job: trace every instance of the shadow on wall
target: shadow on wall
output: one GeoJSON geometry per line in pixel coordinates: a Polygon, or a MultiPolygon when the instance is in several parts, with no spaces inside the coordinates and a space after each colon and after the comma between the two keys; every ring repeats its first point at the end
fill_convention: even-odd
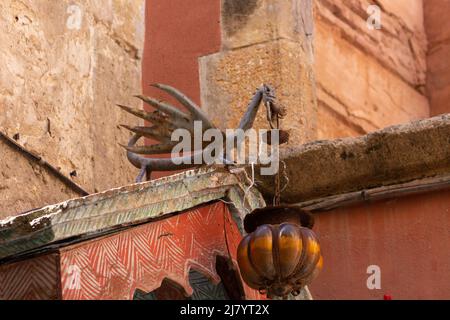
{"type": "Polygon", "coordinates": [[[246,25],[248,20],[248,16],[252,14],[259,6],[259,0],[249,0],[245,1],[239,0],[224,0],[223,3],[223,14],[222,12],[224,28],[227,34],[231,36],[235,34],[242,28],[246,25]]]}

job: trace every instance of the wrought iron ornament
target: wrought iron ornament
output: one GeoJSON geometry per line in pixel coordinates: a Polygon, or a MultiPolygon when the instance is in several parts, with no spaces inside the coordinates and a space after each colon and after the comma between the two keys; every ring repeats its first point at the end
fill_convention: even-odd
{"type": "MultiPolygon", "coordinates": [[[[178,90],[170,86],[161,84],[154,84],[153,86],[165,92],[175,99],[188,110],[188,114],[167,103],[153,98],[140,95],[136,97],[157,110],[150,112],[121,105],[117,105],[127,112],[152,123],[151,127],[142,126],[132,127],[123,124],[122,127],[134,133],[127,146],[121,145],[126,149],[129,161],[136,167],[141,170],[135,182],[142,182],[145,176],[150,180],[151,171],[170,171],[195,168],[203,164],[193,164],[197,154],[203,152],[205,145],[201,145],[200,149],[194,150],[191,154],[177,158],[172,157],[164,158],[147,158],[139,155],[153,155],[170,154],[177,142],[171,141],[172,133],[177,129],[187,129],[194,137],[194,121],[201,121],[203,133],[210,128],[217,128],[208,117],[206,113],[188,97],[178,90]],[[158,140],[159,144],[143,146],[135,146],[142,137],[158,140]]],[[[245,132],[253,127],[261,102],[266,108],[267,119],[273,129],[275,124],[285,113],[285,109],[276,104],[275,91],[271,86],[263,84],[256,91],[243,116],[237,129],[241,129],[245,132]]],[[[280,132],[280,144],[286,143],[289,138],[288,132],[280,132]]],[[[233,163],[227,160],[226,155],[222,162],[228,165],[233,163]]],[[[270,131],[265,141],[271,145],[270,131]]],[[[223,131],[222,136],[226,137],[223,131]]]]}
{"type": "MultiPolygon", "coordinates": [[[[243,239],[238,248],[238,262],[243,279],[251,287],[267,294],[268,298],[281,297],[286,300],[290,294],[295,296],[299,295],[303,287],[311,283],[320,272],[323,266],[323,261],[318,240],[312,229],[314,222],[312,215],[295,206],[287,205],[281,205],[281,186],[280,172],[279,170],[274,179],[275,195],[272,206],[258,209],[246,216],[244,223],[248,235],[243,239]]],[[[286,109],[282,113],[276,111],[268,118],[271,128],[280,130],[280,120],[286,113],[286,109]]]]}
{"type": "MultiPolygon", "coordinates": [[[[252,288],[265,292],[269,298],[280,297],[287,298],[289,294],[298,295],[303,287],[311,282],[322,269],[323,261],[318,240],[312,229],[314,222],[311,215],[295,206],[281,205],[280,171],[274,176],[275,196],[273,206],[255,210],[245,218],[244,225],[248,234],[239,245],[237,258],[243,280],[252,288]]],[[[137,182],[141,182],[145,176],[149,179],[152,171],[171,171],[196,167],[200,164],[193,164],[196,154],[204,151],[205,145],[201,146],[188,155],[182,155],[183,158],[146,158],[140,155],[170,154],[176,142],[171,141],[171,134],[180,127],[194,134],[194,121],[201,121],[203,132],[215,127],[206,114],[191,100],[178,90],[166,85],[156,84],[155,87],[164,91],[173,97],[189,111],[186,113],[167,103],[143,96],[136,97],[154,107],[156,111],[148,112],[119,105],[123,110],[154,124],[150,127],[123,127],[135,133],[126,147],[129,161],[140,170],[137,182]],[[143,136],[159,141],[159,144],[139,147],[135,145],[143,136]]],[[[267,85],[262,85],[255,93],[238,127],[245,132],[252,128],[261,103],[265,105],[267,120],[271,130],[279,130],[280,145],[289,141],[289,133],[280,129],[280,121],[286,114],[286,109],[277,104],[274,89],[267,85]]],[[[273,143],[270,130],[264,140],[269,144],[273,143]]],[[[232,165],[224,154],[223,164],[232,165]]],[[[225,133],[221,133],[227,141],[225,133]]]]}

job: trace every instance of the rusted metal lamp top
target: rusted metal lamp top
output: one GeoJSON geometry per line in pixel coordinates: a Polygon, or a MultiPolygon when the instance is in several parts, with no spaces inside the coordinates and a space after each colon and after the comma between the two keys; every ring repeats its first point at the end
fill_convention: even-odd
{"type": "Polygon", "coordinates": [[[299,208],[298,206],[292,205],[279,205],[277,206],[272,206],[261,208],[255,210],[250,214],[245,217],[244,222],[244,228],[247,233],[251,233],[255,231],[260,225],[265,224],[278,224],[282,222],[287,223],[295,224],[307,228],[312,229],[314,225],[314,217],[308,212],[299,208]]]}

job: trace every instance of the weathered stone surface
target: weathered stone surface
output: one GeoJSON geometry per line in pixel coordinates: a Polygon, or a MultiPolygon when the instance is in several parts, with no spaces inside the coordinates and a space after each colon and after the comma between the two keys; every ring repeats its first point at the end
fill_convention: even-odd
{"type": "MultiPolygon", "coordinates": [[[[340,2],[321,0],[314,2],[316,27],[308,19],[312,1],[273,1],[269,0],[247,1],[228,0],[223,3],[223,56],[236,56],[226,50],[244,50],[256,44],[270,47],[269,43],[275,40],[279,41],[290,40],[301,45],[307,57],[313,52],[311,43],[313,30],[316,29],[314,59],[315,77],[317,81],[317,101],[319,108],[314,115],[306,113],[310,120],[319,124],[311,127],[319,138],[334,138],[360,135],[392,125],[429,117],[429,103],[424,95],[425,87],[426,61],[426,39],[423,20],[422,0],[404,1],[377,1],[381,9],[382,30],[370,30],[367,25],[369,14],[366,9],[374,2],[351,0],[340,2]]],[[[204,102],[209,109],[222,110],[215,103],[224,106],[234,105],[231,97],[235,92],[228,87],[215,85],[210,73],[202,79],[210,80],[212,85],[203,80],[202,85],[204,102]],[[228,94],[221,93],[228,89],[228,94]]],[[[205,57],[202,64],[207,73],[215,68],[205,57]]],[[[248,50],[247,59],[252,64],[251,56],[259,55],[248,50]]],[[[218,110],[216,114],[222,121],[223,115],[218,110]]],[[[280,90],[290,84],[279,84],[280,90]]],[[[223,76],[222,83],[231,81],[223,76]]],[[[308,59],[302,62],[308,69],[308,59]]],[[[239,79],[240,73],[235,73],[234,78],[239,79]]],[[[253,90],[256,85],[251,85],[248,90],[253,90]]],[[[229,117],[225,114],[226,125],[229,117]]],[[[240,69],[246,68],[253,69],[243,65],[240,69]]],[[[299,78],[299,83],[305,79],[299,78]]]]}
{"type": "MultiPolygon", "coordinates": [[[[428,117],[429,113],[429,106],[426,97],[419,93],[397,76],[379,64],[375,58],[366,54],[358,49],[351,43],[334,34],[337,29],[319,21],[316,27],[316,45],[315,70],[317,82],[317,96],[320,108],[330,109],[358,129],[358,133],[362,134],[392,125],[428,117]]],[[[343,136],[332,136],[327,131],[325,136],[319,138],[341,137],[343,136]]]]}
{"type": "Polygon", "coordinates": [[[414,35],[414,37],[421,37],[423,41],[425,31],[424,26],[424,13],[423,6],[429,0],[394,0],[396,1],[388,0],[379,0],[378,3],[381,7],[384,12],[390,16],[386,18],[396,19],[400,20],[400,23],[405,25],[406,29],[407,29],[411,32],[417,32],[421,34],[414,35]]]}
{"type": "Polygon", "coordinates": [[[312,12],[313,0],[290,0],[286,1],[270,0],[251,0],[247,1],[237,0],[223,0],[222,11],[223,33],[222,41],[225,49],[232,49],[280,39],[287,39],[301,43],[304,47],[304,51],[308,53],[312,59],[312,50],[313,30],[314,26],[312,12]]]}
{"type": "Polygon", "coordinates": [[[366,54],[378,60],[381,65],[397,75],[414,88],[424,89],[426,74],[426,37],[423,24],[422,5],[422,0],[408,0],[394,1],[386,0],[377,2],[381,7],[381,30],[370,30],[367,26],[368,15],[367,8],[375,3],[367,0],[351,0],[343,1],[317,0],[315,4],[316,21],[330,24],[336,28],[328,36],[337,36],[347,40],[366,54]]]}
{"type": "Polygon", "coordinates": [[[381,10],[381,30],[370,30],[367,25],[368,14],[367,9],[373,2],[352,0],[338,2],[326,0],[315,1],[315,72],[317,83],[317,96],[319,112],[318,138],[323,139],[338,138],[360,135],[392,125],[429,117],[429,104],[424,94],[426,66],[426,42],[422,12],[422,0],[406,1],[378,1],[381,10]]]}
{"type": "MultiPolygon", "coordinates": [[[[10,136],[20,132],[19,143],[41,155],[50,163],[57,167],[66,175],[76,170],[77,176],[76,181],[89,191],[102,190],[132,182],[136,172],[128,163],[117,142],[126,142],[130,134],[116,127],[120,123],[136,123],[135,117],[126,115],[115,107],[115,103],[139,105],[130,97],[141,92],[141,61],[144,27],[144,0],[95,2],[89,1],[38,1],[34,0],[20,1],[5,0],[0,3],[0,26],[3,31],[0,35],[0,54],[2,58],[0,64],[0,128],[10,136]]],[[[4,196],[13,202],[28,192],[24,182],[22,194],[9,193],[4,196]]],[[[54,200],[42,192],[41,205],[54,200]]],[[[10,172],[20,180],[24,172],[10,172]]]]}
{"type": "MultiPolygon", "coordinates": [[[[314,96],[312,89],[312,75],[308,69],[301,64],[306,58],[299,44],[286,40],[280,40],[204,57],[201,61],[201,73],[203,86],[202,95],[202,104],[214,123],[222,129],[230,128],[237,128],[239,123],[256,88],[263,83],[274,84],[279,102],[288,107],[289,115],[282,123],[283,128],[291,131],[291,144],[314,140],[316,132],[316,112],[314,96]]],[[[261,107],[254,128],[268,128],[265,112],[265,108],[261,107]]]]}
{"type": "MultiPolygon", "coordinates": [[[[405,182],[421,178],[450,173],[450,114],[442,116],[391,127],[357,138],[348,138],[331,141],[319,141],[306,144],[297,148],[293,147],[281,150],[280,158],[286,162],[289,183],[282,194],[283,201],[290,203],[296,203],[317,198],[405,182]]],[[[273,197],[273,176],[258,176],[257,179],[263,182],[258,186],[267,197],[273,197]]]]}
{"type": "Polygon", "coordinates": [[[40,165],[36,162],[30,161],[26,158],[18,151],[10,147],[0,138],[0,164],[0,220],[4,218],[24,211],[59,202],[79,196],[78,194],[69,188],[40,165]]]}
{"type": "MultiPolygon", "coordinates": [[[[318,99],[318,110],[317,121],[320,125],[317,126],[318,133],[317,135],[319,139],[323,139],[327,137],[352,137],[366,134],[365,133],[365,130],[360,126],[351,121],[347,116],[336,111],[328,105],[325,101],[327,97],[326,95],[322,94],[323,99],[318,99]]],[[[321,94],[320,89],[318,91],[319,96],[321,94]]],[[[329,103],[333,103],[331,99],[329,103]]]]}
{"type": "MultiPolygon", "coordinates": [[[[294,145],[315,139],[317,132],[316,125],[317,113],[312,66],[312,10],[311,1],[301,1],[297,0],[285,1],[262,0],[245,2],[232,0],[224,1],[222,13],[224,26],[223,43],[223,50],[219,53],[200,58],[201,97],[202,105],[217,126],[223,129],[237,127],[256,88],[265,83],[273,85],[277,92],[278,101],[289,109],[289,115],[282,122],[283,128],[291,131],[290,144],[294,145]]],[[[269,128],[262,107],[254,128],[269,128]]]]}
{"type": "Polygon", "coordinates": [[[424,3],[424,13],[425,27],[428,40],[429,44],[436,44],[447,41],[450,37],[450,19],[447,19],[444,13],[448,13],[450,9],[450,0],[425,0],[424,3]]]}
{"type": "Polygon", "coordinates": [[[425,21],[427,34],[429,42],[428,58],[427,91],[430,101],[431,113],[434,115],[450,112],[450,24],[450,20],[445,13],[450,12],[450,0],[428,0],[424,2],[425,10],[425,21]]]}

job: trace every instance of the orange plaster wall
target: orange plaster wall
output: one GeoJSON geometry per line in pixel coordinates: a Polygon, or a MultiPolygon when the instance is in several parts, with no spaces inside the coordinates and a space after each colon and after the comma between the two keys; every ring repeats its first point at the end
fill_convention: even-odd
{"type": "MultiPolygon", "coordinates": [[[[174,101],[154,88],[150,88],[148,84],[157,83],[163,83],[173,86],[182,91],[196,103],[200,104],[200,91],[198,58],[219,51],[221,44],[220,11],[220,0],[173,0],[169,1],[153,0],[146,0],[146,32],[143,63],[143,93],[149,95],[175,103],[174,101]]],[[[158,178],[169,173],[153,173],[152,178],[158,178]]]]}
{"type": "Polygon", "coordinates": [[[351,208],[344,208],[317,214],[315,231],[319,234],[324,258],[324,270],[311,286],[311,290],[315,299],[383,299],[384,294],[389,294],[395,299],[450,299],[450,190],[381,201],[376,203],[359,205],[351,208]],[[381,269],[381,290],[368,290],[366,284],[368,278],[367,269],[369,265],[378,265],[381,269]]]}

